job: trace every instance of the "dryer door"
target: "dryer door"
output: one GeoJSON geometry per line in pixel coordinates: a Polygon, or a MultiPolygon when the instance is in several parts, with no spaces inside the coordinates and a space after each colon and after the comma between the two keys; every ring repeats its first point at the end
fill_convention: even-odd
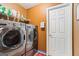
{"type": "Polygon", "coordinates": [[[27,30],[27,40],[26,47],[26,51],[28,51],[32,49],[33,47],[33,39],[34,35],[33,34],[33,30],[32,29],[30,30],[31,29],[27,30]]]}

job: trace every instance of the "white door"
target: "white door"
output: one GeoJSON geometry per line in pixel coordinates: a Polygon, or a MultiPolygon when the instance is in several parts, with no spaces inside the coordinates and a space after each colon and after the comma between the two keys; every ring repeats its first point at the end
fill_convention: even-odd
{"type": "Polygon", "coordinates": [[[63,4],[59,5],[56,6],[52,7],[51,7],[47,9],[47,55],[60,56],[68,56],[72,55],[72,4],[63,4]]]}

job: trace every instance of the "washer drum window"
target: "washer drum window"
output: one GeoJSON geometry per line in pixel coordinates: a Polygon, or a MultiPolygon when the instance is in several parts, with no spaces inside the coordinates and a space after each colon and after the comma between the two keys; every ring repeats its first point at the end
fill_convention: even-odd
{"type": "Polygon", "coordinates": [[[16,29],[14,28],[10,29],[12,28],[8,29],[10,28],[4,28],[2,32],[0,34],[0,48],[15,49],[21,46],[21,44],[22,46],[24,42],[24,38],[23,31],[20,29],[16,29]]]}

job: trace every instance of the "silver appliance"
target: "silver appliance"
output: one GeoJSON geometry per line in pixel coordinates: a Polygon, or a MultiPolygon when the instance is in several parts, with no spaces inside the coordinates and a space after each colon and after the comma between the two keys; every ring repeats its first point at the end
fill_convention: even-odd
{"type": "Polygon", "coordinates": [[[27,40],[26,35],[27,33],[25,32],[27,32],[25,28],[26,26],[26,24],[21,22],[20,21],[20,26],[23,31],[24,37],[24,48],[22,52],[20,53],[25,53],[22,55],[26,55],[25,54],[26,49],[25,51],[26,42],[26,38],[27,40]]]}
{"type": "Polygon", "coordinates": [[[26,38],[26,54],[29,52],[30,54],[29,50],[30,52],[33,48],[33,43],[34,33],[33,29],[34,31],[34,25],[28,24],[26,24],[26,35],[27,33],[26,38]]]}
{"type": "Polygon", "coordinates": [[[23,54],[25,51],[24,52],[25,46],[25,42],[27,42],[23,40],[25,40],[25,36],[24,31],[20,26],[20,23],[6,20],[0,20],[0,55],[6,56],[10,56],[14,55],[15,56],[23,54]]]}

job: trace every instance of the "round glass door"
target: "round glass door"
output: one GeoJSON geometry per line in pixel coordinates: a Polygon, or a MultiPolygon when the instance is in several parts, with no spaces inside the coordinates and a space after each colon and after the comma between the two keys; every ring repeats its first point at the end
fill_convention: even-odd
{"type": "Polygon", "coordinates": [[[19,44],[21,40],[21,35],[19,31],[17,30],[11,30],[7,32],[3,38],[3,43],[8,47],[13,47],[15,45],[19,44]]]}

